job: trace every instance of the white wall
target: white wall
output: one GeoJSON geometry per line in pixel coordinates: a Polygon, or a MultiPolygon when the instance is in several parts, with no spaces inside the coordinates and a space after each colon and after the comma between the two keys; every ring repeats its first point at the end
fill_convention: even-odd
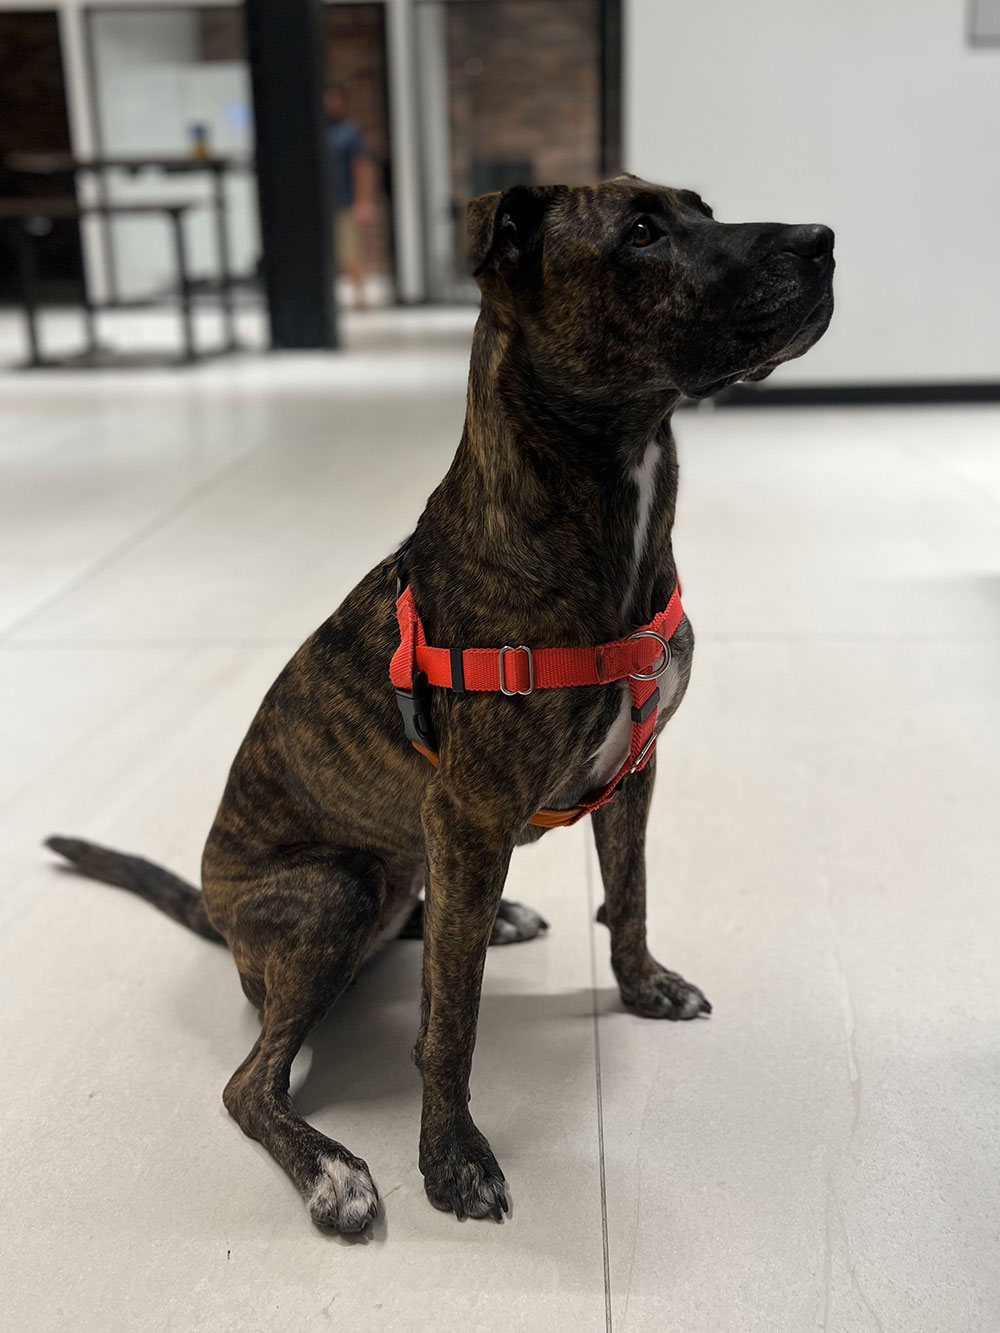
{"type": "Polygon", "coordinates": [[[1000,48],[971,50],[964,42],[965,4],[953,0],[625,0],[625,160],[627,168],[657,182],[699,188],[723,220],[823,221],[837,230],[837,312],[827,336],[806,358],[782,368],[771,382],[1000,380],[1000,48]]]}
{"type": "MultiPolygon", "coordinates": [[[[102,9],[92,17],[96,101],[100,109],[101,146],[104,154],[188,154],[190,125],[200,123],[207,127],[211,152],[247,157],[252,151],[249,76],[244,61],[199,62],[197,16],[192,8],[160,10],[102,9]]],[[[152,171],[135,176],[109,171],[105,177],[110,198],[115,202],[176,201],[201,205],[184,220],[190,271],[196,277],[212,277],[219,271],[214,218],[210,211],[211,183],[206,174],[170,177],[152,171]]],[[[175,288],[176,276],[170,235],[165,217],[114,219],[115,270],[121,297],[142,297],[175,288]]],[[[259,249],[254,184],[248,172],[227,177],[228,226],[231,266],[237,275],[252,270],[259,249]]]]}

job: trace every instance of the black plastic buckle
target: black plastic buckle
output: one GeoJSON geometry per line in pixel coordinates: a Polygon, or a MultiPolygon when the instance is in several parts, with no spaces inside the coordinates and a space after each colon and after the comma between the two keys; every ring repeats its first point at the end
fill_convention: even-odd
{"type": "Polygon", "coordinates": [[[416,669],[413,674],[412,687],[409,691],[397,688],[395,691],[397,704],[403,720],[406,737],[411,741],[436,751],[437,745],[431,717],[431,703],[430,688],[426,673],[416,669]]]}
{"type": "Polygon", "coordinates": [[[383,568],[386,573],[395,573],[396,591],[397,601],[408,584],[408,577],[405,567],[405,563],[412,540],[410,536],[394,554],[392,558],[383,568]]]}

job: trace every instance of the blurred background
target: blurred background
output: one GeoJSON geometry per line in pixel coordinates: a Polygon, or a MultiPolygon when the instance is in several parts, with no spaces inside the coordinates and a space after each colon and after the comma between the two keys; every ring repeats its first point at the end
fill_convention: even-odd
{"type": "Polygon", "coordinates": [[[245,5],[148,0],[0,3],[0,1034],[6,1079],[0,1143],[0,1270],[10,1330],[485,1330],[723,1333],[993,1333],[1000,1328],[1000,986],[1000,838],[1000,0],[246,0],[245,5]],[[722,221],[826,222],[837,231],[836,312],[828,334],[802,360],[675,415],[681,476],[674,544],[698,644],[689,694],[661,742],[648,852],[650,947],[712,997],[711,1021],[657,1026],[623,1012],[610,968],[596,856],[584,822],[514,857],[507,894],[544,912],[547,938],[489,953],[473,1082],[475,1110],[511,1181],[515,1215],[501,1227],[458,1223],[427,1206],[415,1157],[420,1088],[409,1056],[418,1017],[420,946],[399,943],[366,971],[296,1062],[292,1085],[305,1115],[370,1163],[387,1207],[370,1243],[348,1246],[310,1231],[285,1176],[226,1119],[218,1093],[258,1030],[229,958],[123,894],[57,874],[40,840],[57,831],[138,852],[197,882],[200,851],[235,751],[262,696],[297,646],[407,534],[458,446],[478,293],[469,275],[463,212],[470,197],[517,183],[590,182],[623,169],[702,193],[722,221]]]}
{"type": "MultiPolygon", "coordinates": [[[[653,180],[701,189],[723,219],[825,220],[837,229],[841,261],[838,321],[814,356],[781,372],[781,385],[995,385],[1000,328],[996,267],[989,263],[1000,180],[986,165],[998,156],[997,0],[871,6],[852,0],[824,12],[811,5],[674,4],[667,0],[390,0],[282,6],[280,52],[267,27],[268,5],[116,3],[26,7],[0,4],[0,197],[106,206],[111,212],[70,217],[26,216],[37,301],[56,312],[49,322],[57,351],[73,351],[60,326],[84,297],[113,309],[100,319],[100,345],[124,351],[153,316],[191,291],[200,351],[227,346],[219,327],[220,260],[246,346],[331,345],[336,339],[333,284],[317,280],[336,269],[342,306],[448,305],[476,300],[466,261],[464,209],[469,197],[516,183],[585,182],[626,168],[653,180]],[[185,273],[181,275],[162,204],[184,205],[185,273]],[[339,263],[332,258],[329,211],[350,213],[339,263]],[[354,132],[330,146],[330,90],[335,87],[336,121],[354,132]],[[300,106],[293,106],[274,64],[292,69],[300,106]],[[302,276],[287,272],[289,249],[299,251],[302,276]],[[139,203],[147,213],[116,212],[139,203]]],[[[25,299],[9,222],[0,295],[11,312],[25,299]]],[[[17,353],[15,320],[3,341],[17,353]]]]}
{"type": "MultiPolygon", "coordinates": [[[[316,252],[310,256],[314,289],[324,261],[342,272],[336,295],[345,306],[469,303],[477,298],[466,259],[464,209],[469,197],[518,182],[583,181],[614,173],[621,161],[622,19],[618,2],[529,0],[336,3],[281,8],[281,72],[272,71],[266,12],[213,4],[83,6],[74,1],[57,10],[0,6],[3,196],[72,199],[81,205],[186,204],[187,278],[210,331],[210,292],[218,287],[220,254],[213,185],[217,176],[224,199],[226,266],[251,346],[272,341],[266,319],[269,275],[281,289],[280,256],[288,247],[317,242],[315,214],[360,211],[338,262],[316,252]],[[275,178],[295,158],[299,204],[292,223],[260,224],[274,204],[275,178]],[[294,59],[301,108],[290,108],[280,81],[294,59]],[[327,142],[335,121],[355,131],[340,145],[327,142]],[[178,157],[201,160],[205,169],[182,169],[178,157]],[[338,169],[352,178],[348,195],[338,186],[338,169]]],[[[38,299],[45,305],[81,301],[153,310],[179,299],[179,274],[163,216],[112,213],[76,219],[29,218],[38,299]]],[[[332,292],[313,291],[315,331],[308,344],[333,343],[332,292]]],[[[5,273],[3,294],[9,303],[21,297],[13,262],[5,273]]],[[[130,336],[122,319],[105,323],[106,340],[130,336]]],[[[304,340],[279,329],[273,341],[284,347],[304,340]]],[[[327,251],[337,229],[320,223],[327,251]]]]}

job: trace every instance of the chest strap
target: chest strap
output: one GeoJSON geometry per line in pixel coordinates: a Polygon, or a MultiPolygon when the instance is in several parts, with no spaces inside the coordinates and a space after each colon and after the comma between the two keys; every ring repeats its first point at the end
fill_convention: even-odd
{"type": "Polygon", "coordinates": [[[683,616],[679,587],[675,589],[666,607],[651,621],[624,638],[595,646],[533,649],[526,645],[506,645],[500,648],[451,649],[428,646],[410,586],[403,589],[395,605],[401,640],[388,668],[408,739],[433,765],[438,765],[437,743],[431,721],[430,686],[458,691],[499,692],[508,696],[526,696],[545,689],[603,685],[627,679],[631,699],[631,736],[628,754],[610,781],[598,792],[567,810],[541,809],[528,823],[545,828],[569,825],[611,801],[624,777],[645,767],[655,747],[657,712],[660,696],[657,682],[671,662],[670,641],[683,616]]]}

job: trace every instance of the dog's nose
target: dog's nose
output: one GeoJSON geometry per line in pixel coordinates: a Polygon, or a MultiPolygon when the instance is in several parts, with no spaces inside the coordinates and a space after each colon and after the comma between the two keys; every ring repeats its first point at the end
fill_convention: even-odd
{"type": "Polygon", "coordinates": [[[822,224],[786,226],[780,239],[780,249],[808,259],[822,259],[832,254],[834,243],[834,233],[830,228],[822,224]]]}

